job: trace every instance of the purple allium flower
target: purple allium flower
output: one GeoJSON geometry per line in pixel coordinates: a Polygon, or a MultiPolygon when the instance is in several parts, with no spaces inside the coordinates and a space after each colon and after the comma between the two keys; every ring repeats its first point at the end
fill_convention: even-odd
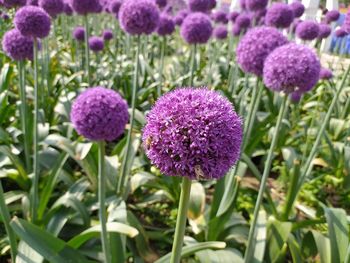
{"type": "Polygon", "coordinates": [[[64,4],[63,0],[39,0],[39,6],[43,8],[51,17],[55,17],[63,12],[64,8],[64,4]]]}
{"type": "Polygon", "coordinates": [[[302,97],[302,93],[298,92],[293,92],[290,94],[290,98],[293,103],[299,103],[302,97]]]}
{"type": "Polygon", "coordinates": [[[146,154],[153,164],[159,168],[161,172],[168,176],[178,176],[187,177],[191,179],[218,179],[224,176],[239,158],[242,139],[242,120],[236,113],[231,103],[224,97],[215,91],[211,91],[205,88],[196,89],[190,88],[182,88],[168,93],[159,99],[153,108],[147,116],[147,123],[143,131],[142,139],[146,154]]]}
{"type": "Polygon", "coordinates": [[[1,18],[4,20],[9,20],[10,18],[8,14],[7,13],[3,13],[2,15],[1,13],[1,18]]]}
{"type": "Polygon", "coordinates": [[[341,38],[346,36],[347,35],[349,34],[342,28],[338,28],[335,32],[336,37],[341,38]]]}
{"type": "Polygon", "coordinates": [[[247,14],[243,13],[241,14],[236,18],[235,23],[236,24],[241,28],[239,29],[245,29],[249,27],[250,27],[251,23],[251,16],[247,14]]]}
{"type": "Polygon", "coordinates": [[[224,25],[220,25],[215,28],[214,29],[213,34],[215,38],[221,40],[226,39],[228,35],[228,31],[226,26],[224,25]]]}
{"type": "Polygon", "coordinates": [[[38,0],[27,0],[27,5],[39,6],[38,5],[38,0]]]}
{"type": "Polygon", "coordinates": [[[113,31],[109,29],[105,29],[102,34],[103,38],[104,41],[108,41],[112,40],[114,36],[113,31]]]}
{"type": "Polygon", "coordinates": [[[20,7],[26,5],[26,0],[2,0],[2,4],[7,8],[20,7]]]}
{"type": "Polygon", "coordinates": [[[104,48],[104,42],[102,38],[97,36],[91,36],[89,39],[88,43],[89,45],[90,50],[92,50],[94,52],[99,52],[103,50],[104,48]]]}
{"type": "Polygon", "coordinates": [[[78,133],[90,140],[97,141],[113,141],[122,135],[129,118],[128,111],[128,107],[126,101],[115,91],[101,87],[96,87],[88,89],[79,95],[72,105],[71,118],[74,127],[78,133]]]}
{"type": "Polygon", "coordinates": [[[134,1],[127,1],[123,2],[119,12],[119,19],[122,29],[126,32],[132,35],[138,35],[145,34],[149,35],[155,31],[158,25],[160,16],[158,8],[154,1],[150,0],[136,0],[134,1]]]}
{"type": "Polygon", "coordinates": [[[294,16],[294,18],[298,18],[302,16],[303,15],[305,11],[305,7],[302,3],[297,0],[295,1],[294,2],[290,4],[290,6],[293,12],[294,16]]]}
{"type": "Polygon", "coordinates": [[[184,18],[184,17],[180,15],[176,15],[174,18],[175,25],[180,26],[182,25],[184,18]]]}
{"type": "Polygon", "coordinates": [[[187,43],[192,44],[205,44],[210,38],[212,34],[213,28],[210,20],[208,16],[204,14],[199,12],[195,12],[188,15],[184,20],[181,26],[181,35],[182,37],[187,43]]]}
{"type": "Polygon", "coordinates": [[[209,0],[188,0],[188,4],[189,8],[192,12],[207,12],[209,9],[209,0]]]}
{"type": "Polygon", "coordinates": [[[239,0],[239,4],[242,10],[246,10],[246,0],[239,0]]]}
{"type": "Polygon", "coordinates": [[[319,31],[318,38],[321,39],[326,38],[331,35],[332,30],[330,26],[326,24],[319,24],[319,31]]]}
{"type": "Polygon", "coordinates": [[[216,7],[217,3],[217,1],[215,0],[209,0],[209,10],[214,9],[216,7]]]}
{"type": "Polygon", "coordinates": [[[232,32],[233,36],[240,36],[242,31],[240,26],[236,24],[234,24],[232,28],[232,32]]]}
{"type": "Polygon", "coordinates": [[[267,7],[268,1],[269,0],[246,0],[246,5],[248,10],[252,11],[256,11],[261,9],[265,9],[267,7]]]}
{"type": "Polygon", "coordinates": [[[119,14],[119,11],[121,6],[123,2],[123,0],[112,0],[109,5],[109,11],[114,14],[117,15],[119,14]]]}
{"type": "Polygon", "coordinates": [[[102,7],[99,0],[71,0],[71,5],[74,11],[77,13],[81,15],[85,15],[89,13],[97,13],[101,11],[102,9],[102,7]]]}
{"type": "Polygon", "coordinates": [[[334,22],[338,20],[340,16],[340,12],[337,10],[330,10],[332,11],[328,11],[325,16],[327,24],[328,23],[334,22]]]}
{"type": "Polygon", "coordinates": [[[85,39],[85,28],[80,26],[76,27],[73,31],[73,35],[74,39],[75,39],[80,42],[83,42],[85,39]]]}
{"type": "Polygon", "coordinates": [[[252,73],[258,76],[262,76],[263,70],[264,62],[266,58],[272,51],[278,47],[288,43],[287,38],[279,31],[275,28],[264,26],[260,27],[254,28],[248,31],[238,44],[236,52],[237,60],[238,63],[245,72],[252,73]]]}
{"type": "Polygon", "coordinates": [[[73,14],[73,10],[69,3],[64,3],[64,5],[63,12],[68,16],[74,15],[73,14]]]}
{"type": "Polygon", "coordinates": [[[235,11],[232,11],[229,15],[229,20],[233,23],[234,23],[236,19],[239,15],[239,12],[235,11]]]}
{"type": "Polygon", "coordinates": [[[32,6],[24,6],[17,11],[14,18],[14,23],[16,27],[22,35],[27,36],[39,38],[44,38],[48,36],[50,32],[51,24],[50,16],[47,13],[47,12],[40,7],[32,6]]]}
{"type": "Polygon", "coordinates": [[[227,24],[228,22],[228,16],[226,12],[220,10],[213,13],[213,20],[217,23],[227,24]]]}
{"type": "Polygon", "coordinates": [[[286,93],[290,93],[295,92],[304,93],[312,89],[319,79],[320,67],[321,69],[320,62],[313,50],[306,46],[293,43],[290,43],[275,49],[265,60],[263,74],[265,85],[272,90],[277,91],[282,91],[286,93]]]}
{"type": "Polygon", "coordinates": [[[171,35],[175,30],[175,23],[172,17],[164,13],[160,15],[160,18],[157,30],[158,35],[163,36],[167,35],[171,35]]]}
{"type": "Polygon", "coordinates": [[[325,80],[329,80],[329,79],[333,78],[333,74],[331,70],[325,68],[321,68],[319,76],[320,79],[325,80]]]}
{"type": "Polygon", "coordinates": [[[164,8],[167,4],[167,0],[156,0],[156,4],[157,4],[159,8],[164,8]]]}
{"type": "Polygon", "coordinates": [[[293,11],[289,5],[282,3],[274,3],[267,11],[265,18],[265,21],[266,25],[273,26],[279,28],[288,28],[293,21],[294,17],[293,11]]]}
{"type": "Polygon", "coordinates": [[[346,13],[345,17],[344,22],[342,26],[343,30],[345,30],[349,35],[350,31],[350,10],[346,13]]]}
{"type": "Polygon", "coordinates": [[[23,36],[17,29],[12,29],[4,34],[2,42],[2,47],[6,54],[14,60],[18,61],[27,59],[32,60],[33,58],[33,45],[34,43],[32,38],[23,36]]]}
{"type": "Polygon", "coordinates": [[[310,21],[304,21],[298,24],[296,28],[296,36],[303,40],[313,40],[317,38],[319,34],[319,26],[317,22],[312,21],[308,20],[310,21]]]}

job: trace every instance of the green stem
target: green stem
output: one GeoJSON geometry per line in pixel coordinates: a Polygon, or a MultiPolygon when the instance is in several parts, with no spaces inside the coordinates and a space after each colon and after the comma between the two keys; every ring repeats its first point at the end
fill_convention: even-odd
{"type": "Polygon", "coordinates": [[[89,43],[89,29],[88,16],[86,15],[84,16],[85,34],[85,66],[87,81],[90,88],[91,85],[91,75],[90,60],[89,43]]]}
{"type": "Polygon", "coordinates": [[[275,129],[274,130],[272,141],[270,147],[265,165],[263,174],[261,180],[260,187],[255,207],[254,211],[253,220],[250,229],[247,248],[245,255],[245,263],[249,263],[252,262],[255,246],[254,247],[255,239],[255,235],[258,216],[263,199],[264,194],[266,187],[267,180],[269,175],[273,159],[274,153],[275,148],[277,144],[279,132],[286,109],[288,106],[288,96],[284,95],[283,101],[280,109],[275,129]]]}
{"type": "Polygon", "coordinates": [[[140,36],[138,36],[137,41],[137,49],[135,59],[135,67],[133,83],[131,109],[130,126],[127,137],[126,148],[121,168],[121,171],[117,189],[117,193],[120,195],[124,194],[122,192],[124,187],[125,179],[127,175],[127,167],[128,161],[130,154],[132,139],[131,141],[133,126],[134,128],[135,116],[136,101],[138,82],[138,77],[140,64],[139,59],[140,47],[141,45],[140,36]]]}
{"type": "Polygon", "coordinates": [[[35,222],[37,217],[37,210],[39,190],[39,180],[40,174],[39,176],[40,171],[39,162],[39,155],[38,128],[39,109],[38,82],[38,42],[36,38],[34,38],[34,54],[33,58],[34,66],[34,117],[33,121],[34,123],[33,142],[34,146],[33,155],[33,170],[34,176],[32,190],[32,198],[31,211],[32,221],[35,222]]]}
{"type": "Polygon", "coordinates": [[[107,218],[105,204],[106,187],[105,168],[105,143],[104,141],[100,141],[99,143],[98,141],[98,164],[99,162],[98,171],[99,183],[98,187],[99,211],[99,215],[101,227],[101,238],[102,242],[103,252],[105,256],[105,261],[106,263],[110,263],[111,261],[110,255],[111,255],[110,245],[108,237],[107,226],[106,227],[107,222],[107,218]]]}
{"type": "Polygon", "coordinates": [[[193,87],[194,78],[194,74],[196,61],[197,45],[195,43],[192,47],[191,54],[192,52],[191,56],[190,73],[190,87],[193,87]]]}
{"type": "Polygon", "coordinates": [[[17,243],[15,234],[12,229],[10,225],[10,221],[11,219],[9,211],[4,198],[4,193],[1,181],[0,182],[0,210],[3,221],[7,235],[8,235],[11,252],[11,257],[12,261],[10,262],[16,262],[17,248],[17,243]]]}
{"type": "Polygon", "coordinates": [[[176,224],[174,240],[173,245],[171,258],[170,263],[179,263],[181,259],[181,254],[186,225],[187,218],[187,214],[189,203],[191,187],[191,180],[184,176],[181,188],[181,192],[179,204],[177,220],[176,224]]]}
{"type": "Polygon", "coordinates": [[[23,135],[24,149],[25,160],[27,169],[29,171],[31,170],[30,151],[30,142],[28,129],[27,104],[26,92],[25,83],[25,62],[23,61],[19,61],[18,65],[19,77],[20,91],[19,89],[20,95],[20,102],[21,100],[20,112],[21,126],[23,135]]]}
{"type": "Polygon", "coordinates": [[[162,94],[163,77],[164,61],[165,52],[166,44],[166,40],[167,42],[166,36],[164,36],[161,42],[161,53],[159,69],[159,76],[160,74],[159,82],[158,91],[157,89],[158,96],[159,98],[162,94]]]}

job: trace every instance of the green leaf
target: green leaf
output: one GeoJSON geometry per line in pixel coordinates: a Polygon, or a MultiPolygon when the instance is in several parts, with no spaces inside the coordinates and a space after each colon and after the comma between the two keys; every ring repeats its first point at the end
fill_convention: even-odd
{"type": "Polygon", "coordinates": [[[9,86],[11,79],[11,75],[13,71],[13,67],[9,64],[11,63],[7,63],[2,66],[2,67],[0,75],[0,93],[1,93],[9,88],[9,86]]]}
{"type": "Polygon", "coordinates": [[[320,257],[320,262],[323,263],[327,263],[332,262],[331,259],[331,247],[329,238],[325,237],[325,236],[318,232],[313,230],[312,233],[318,250],[320,257]]]}
{"type": "MultiPolygon", "coordinates": [[[[88,229],[77,236],[76,236],[69,241],[68,244],[69,245],[74,248],[78,248],[83,244],[92,238],[96,237],[100,237],[101,227],[99,224],[88,229]]],[[[116,222],[110,222],[108,223],[107,224],[107,231],[109,232],[113,232],[123,234],[128,236],[132,238],[136,236],[139,233],[137,229],[122,223],[116,222]]]]}
{"type": "MultiPolygon", "coordinates": [[[[184,258],[190,256],[199,251],[207,249],[223,249],[226,247],[226,243],[224,242],[201,242],[203,243],[198,243],[190,245],[183,247],[181,254],[181,257],[184,258]]],[[[169,253],[158,260],[154,262],[157,263],[167,263],[169,262],[171,257],[171,253],[169,253]]]]}
{"type": "Polygon", "coordinates": [[[56,263],[69,262],[76,263],[80,262],[83,263],[88,262],[80,253],[69,246],[63,241],[55,237],[49,233],[34,225],[24,220],[18,218],[14,218],[10,223],[13,229],[18,236],[27,244],[46,259],[51,262],[56,263]]]}
{"type": "Polygon", "coordinates": [[[18,247],[18,251],[16,259],[16,263],[39,263],[43,262],[44,258],[37,252],[33,249],[26,243],[24,241],[20,241],[18,247]]]}
{"type": "Polygon", "coordinates": [[[290,234],[288,238],[288,245],[291,255],[293,259],[293,262],[302,262],[302,254],[300,246],[297,241],[293,234],[290,234]]]}
{"type": "Polygon", "coordinates": [[[245,260],[242,257],[241,252],[236,249],[232,248],[228,248],[226,249],[214,251],[208,249],[200,251],[196,253],[196,257],[198,258],[201,263],[233,263],[231,262],[237,263],[241,263],[245,260]]]}
{"type": "Polygon", "coordinates": [[[189,219],[194,220],[198,218],[203,214],[205,206],[205,190],[202,184],[201,184],[197,182],[193,182],[192,184],[192,188],[190,196],[188,212],[187,215],[189,219]]]}
{"type": "Polygon", "coordinates": [[[267,218],[265,210],[261,210],[258,217],[257,222],[257,226],[255,242],[255,248],[252,263],[260,263],[264,262],[264,258],[267,239],[266,241],[267,235],[267,218]]]}

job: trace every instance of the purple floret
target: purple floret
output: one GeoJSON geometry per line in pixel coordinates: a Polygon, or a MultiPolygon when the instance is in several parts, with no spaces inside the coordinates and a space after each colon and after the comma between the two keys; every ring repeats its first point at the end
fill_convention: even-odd
{"type": "Polygon", "coordinates": [[[182,37],[187,43],[192,44],[203,44],[207,43],[210,38],[212,34],[213,28],[209,17],[203,13],[197,12],[196,13],[192,13],[187,16],[184,20],[181,26],[181,35],[182,37]]]}
{"type": "Polygon", "coordinates": [[[168,176],[178,176],[187,177],[191,179],[200,179],[204,180],[213,179],[218,179],[224,176],[239,158],[242,139],[242,121],[235,111],[231,103],[224,97],[215,91],[211,91],[206,88],[195,89],[193,88],[182,88],[169,93],[160,98],[147,116],[147,123],[143,131],[143,144],[146,154],[153,164],[159,168],[161,172],[168,176]]]}
{"type": "Polygon", "coordinates": [[[265,24],[269,26],[273,26],[279,28],[286,28],[290,26],[293,21],[294,17],[293,11],[289,5],[282,3],[274,3],[267,11],[265,18],[265,24]]]}
{"type": "Polygon", "coordinates": [[[213,13],[213,20],[217,23],[227,24],[228,22],[228,14],[225,12],[220,10],[213,13]]]}
{"type": "Polygon", "coordinates": [[[79,134],[90,140],[97,141],[113,141],[123,134],[129,118],[128,111],[128,107],[126,101],[115,91],[101,87],[96,87],[88,89],[77,97],[73,104],[71,114],[71,120],[75,129],[76,129],[79,134]]]}
{"type": "Polygon", "coordinates": [[[73,31],[73,36],[77,41],[82,42],[85,40],[85,28],[80,26],[76,27],[73,31]]]}
{"type": "Polygon", "coordinates": [[[264,65],[263,76],[265,85],[272,90],[280,92],[289,93],[295,92],[304,93],[312,89],[319,79],[320,67],[321,69],[320,62],[313,50],[306,46],[293,43],[291,43],[275,49],[266,59],[264,65]]]}
{"type": "Polygon", "coordinates": [[[246,29],[251,26],[251,16],[248,14],[243,13],[241,14],[236,18],[235,23],[236,25],[240,27],[241,31],[242,29],[246,29]]]}
{"type": "Polygon", "coordinates": [[[333,78],[333,74],[331,70],[325,68],[321,68],[319,76],[320,79],[325,80],[329,80],[329,79],[333,78]]]}
{"type": "Polygon", "coordinates": [[[171,16],[164,13],[160,16],[159,24],[157,30],[158,35],[163,36],[167,35],[171,35],[175,30],[175,23],[172,17],[171,16]]]}
{"type": "Polygon", "coordinates": [[[321,39],[329,37],[332,31],[331,27],[329,25],[325,24],[319,24],[319,31],[318,38],[321,39]]]}
{"type": "Polygon", "coordinates": [[[55,17],[60,14],[63,13],[64,9],[64,4],[63,0],[39,0],[39,6],[43,8],[50,16],[54,18],[55,17]]]}
{"type": "Polygon", "coordinates": [[[148,35],[152,33],[157,29],[159,21],[160,13],[159,15],[159,10],[157,6],[153,0],[136,0],[134,1],[125,1],[122,5],[119,12],[119,19],[121,27],[124,31],[132,35],[139,35],[144,34],[148,35]]]}
{"type": "Polygon", "coordinates": [[[330,10],[332,11],[328,11],[325,16],[327,24],[328,23],[334,22],[338,20],[340,16],[340,12],[337,10],[330,10]]]}
{"type": "Polygon", "coordinates": [[[32,60],[33,58],[33,43],[34,43],[32,38],[23,36],[17,29],[12,29],[4,34],[2,42],[2,47],[6,54],[14,60],[18,61],[27,59],[32,60]]]}
{"type": "Polygon", "coordinates": [[[272,51],[288,42],[287,38],[279,31],[275,28],[264,26],[250,29],[243,38],[239,41],[236,52],[237,61],[240,66],[245,72],[254,74],[260,77],[263,73],[264,62],[266,58],[272,51]]]}
{"type": "Polygon", "coordinates": [[[317,22],[311,21],[304,21],[300,23],[299,23],[296,28],[296,33],[297,37],[303,40],[313,40],[317,38],[319,34],[319,25],[317,22]]]}
{"type": "Polygon", "coordinates": [[[108,41],[112,40],[114,36],[113,31],[109,29],[105,29],[102,34],[103,38],[104,41],[108,41]]]}
{"type": "Polygon", "coordinates": [[[47,12],[40,7],[32,6],[24,6],[17,11],[14,18],[14,23],[16,27],[22,35],[27,36],[39,38],[44,38],[48,36],[50,32],[51,24],[50,16],[47,13],[47,12]]]}
{"type": "Polygon", "coordinates": [[[302,16],[303,15],[305,11],[305,7],[302,3],[297,0],[290,4],[290,6],[293,12],[294,16],[294,18],[298,18],[302,16]]]}
{"type": "Polygon", "coordinates": [[[101,12],[102,9],[102,5],[101,5],[99,0],[71,0],[71,5],[74,11],[79,14],[81,15],[85,15],[89,13],[97,13],[101,12]]]}
{"type": "Polygon", "coordinates": [[[217,3],[217,1],[215,0],[208,0],[209,2],[209,10],[214,9],[216,7],[217,3]]]}
{"type": "Polygon", "coordinates": [[[210,4],[209,0],[188,0],[188,4],[189,8],[192,12],[206,12],[210,9],[209,4],[210,4]]]}
{"type": "Polygon", "coordinates": [[[90,50],[92,50],[94,52],[99,52],[103,50],[104,48],[104,42],[102,38],[97,36],[91,36],[89,39],[88,43],[89,45],[90,50]]]}
{"type": "Polygon", "coordinates": [[[246,6],[248,10],[252,11],[256,11],[267,8],[268,0],[246,0],[246,6]]]}

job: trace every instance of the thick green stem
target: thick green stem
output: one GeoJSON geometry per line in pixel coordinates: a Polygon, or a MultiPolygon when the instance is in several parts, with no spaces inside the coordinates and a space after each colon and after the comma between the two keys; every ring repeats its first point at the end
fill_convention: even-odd
{"type": "Polygon", "coordinates": [[[105,256],[105,261],[106,263],[110,263],[111,261],[110,254],[111,256],[111,251],[110,246],[107,229],[107,217],[105,205],[106,192],[106,188],[105,165],[105,143],[105,141],[98,142],[98,177],[99,183],[98,188],[99,210],[99,215],[101,227],[101,236],[103,252],[105,256]]]}
{"type": "Polygon", "coordinates": [[[124,187],[125,181],[128,172],[127,169],[128,159],[129,159],[132,141],[132,131],[134,126],[135,118],[136,98],[137,94],[138,82],[138,77],[140,64],[139,60],[140,46],[141,45],[140,36],[138,36],[137,41],[137,49],[135,59],[135,67],[132,92],[131,112],[130,123],[130,127],[128,131],[126,146],[126,148],[121,168],[121,170],[118,184],[117,191],[118,194],[120,195],[124,194],[122,192],[124,187]]]}
{"type": "Polygon", "coordinates": [[[194,75],[196,60],[197,46],[195,43],[192,47],[191,53],[191,57],[190,72],[190,87],[193,87],[194,79],[194,75]]]}
{"type": "Polygon", "coordinates": [[[274,151],[277,144],[279,132],[286,109],[288,106],[288,96],[284,95],[283,101],[280,109],[276,125],[274,131],[272,140],[268,154],[260,184],[260,187],[256,203],[253,216],[248,239],[248,243],[245,255],[245,263],[249,263],[253,261],[252,260],[254,253],[255,245],[254,247],[257,221],[260,208],[262,203],[267,181],[270,171],[273,159],[274,151]]]}
{"type": "Polygon", "coordinates": [[[11,227],[10,224],[11,217],[7,206],[4,197],[4,193],[1,181],[0,182],[0,211],[5,228],[6,232],[8,236],[11,252],[11,262],[16,262],[17,248],[16,236],[11,227]]]}
{"type": "Polygon", "coordinates": [[[89,43],[89,27],[88,16],[86,15],[84,16],[85,34],[85,68],[87,80],[89,87],[91,86],[91,75],[90,60],[89,43]]]}
{"type": "Polygon", "coordinates": [[[31,213],[32,221],[35,222],[37,217],[37,208],[38,204],[39,186],[40,171],[39,162],[39,156],[38,151],[39,153],[38,130],[39,107],[38,86],[38,42],[36,38],[34,38],[34,54],[33,58],[34,66],[34,116],[33,120],[34,124],[33,141],[33,170],[34,176],[33,181],[32,192],[31,213]]]}
{"type": "Polygon", "coordinates": [[[159,98],[162,94],[163,79],[164,65],[164,58],[165,54],[166,42],[167,41],[166,36],[164,36],[161,42],[161,54],[159,68],[159,83],[157,92],[159,98]]]}
{"type": "Polygon", "coordinates": [[[25,61],[19,61],[18,65],[19,77],[20,91],[19,89],[20,101],[20,112],[21,126],[23,135],[24,151],[26,166],[27,170],[29,171],[31,170],[30,151],[30,142],[28,126],[27,105],[26,91],[25,84],[25,61]]]}
{"type": "Polygon", "coordinates": [[[181,194],[179,204],[177,220],[176,224],[174,240],[173,245],[171,258],[170,263],[179,263],[181,259],[181,254],[186,225],[187,218],[187,214],[189,203],[191,187],[191,180],[184,176],[181,188],[181,194]]]}

